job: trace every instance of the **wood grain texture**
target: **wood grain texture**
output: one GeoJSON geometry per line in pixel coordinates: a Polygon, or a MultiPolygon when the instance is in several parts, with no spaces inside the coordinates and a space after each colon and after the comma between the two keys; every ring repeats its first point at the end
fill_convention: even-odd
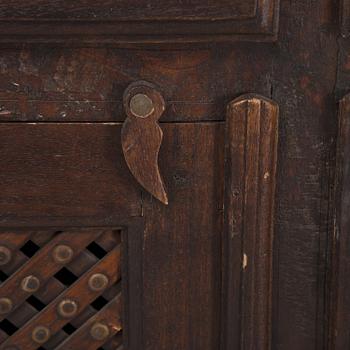
{"type": "Polygon", "coordinates": [[[59,20],[90,20],[95,21],[112,20],[117,21],[124,20],[129,20],[133,22],[141,20],[183,20],[187,18],[192,20],[205,19],[233,19],[250,18],[255,16],[257,4],[257,0],[222,0],[216,1],[210,0],[205,3],[199,0],[193,0],[187,3],[179,0],[166,0],[161,2],[157,1],[133,0],[98,0],[94,2],[90,0],[80,0],[72,2],[65,0],[55,0],[50,2],[39,0],[33,0],[26,2],[19,0],[3,0],[0,5],[0,20],[12,20],[16,19],[25,20],[31,19],[40,20],[46,20],[50,19],[59,20]]]}
{"type": "Polygon", "coordinates": [[[126,89],[124,96],[124,104],[126,112],[128,116],[123,125],[121,136],[123,152],[130,171],[141,185],[156,198],[166,205],[168,204],[168,199],[164,184],[159,170],[158,161],[159,152],[163,138],[163,133],[158,123],[159,119],[163,113],[165,108],[165,103],[161,94],[155,89],[153,85],[146,82],[136,82],[126,89]],[[152,102],[152,111],[147,115],[143,116],[135,115],[130,105],[131,101],[136,96],[143,96],[152,102]]]}
{"type": "Polygon", "coordinates": [[[350,300],[348,291],[350,286],[350,237],[349,233],[350,225],[350,218],[349,214],[350,206],[350,117],[350,95],[346,95],[340,102],[339,109],[339,130],[337,142],[337,163],[335,191],[335,201],[334,226],[333,230],[334,240],[333,270],[334,274],[333,278],[332,307],[331,339],[330,348],[335,350],[346,349],[350,347],[350,333],[348,325],[350,321],[350,300]]]}
{"type": "Polygon", "coordinates": [[[91,223],[105,225],[125,222],[127,217],[141,215],[140,193],[137,184],[128,171],[122,152],[120,139],[121,125],[117,124],[7,124],[2,124],[0,128],[0,158],[3,169],[0,174],[0,190],[2,194],[0,198],[1,217],[0,221],[2,226],[15,225],[74,225],[91,223]]]}
{"type": "Polygon", "coordinates": [[[279,0],[252,0],[210,1],[205,4],[197,0],[186,3],[176,0],[169,0],[160,2],[148,1],[146,6],[145,1],[135,0],[131,4],[127,1],[118,1],[118,4],[110,0],[100,0],[94,2],[90,0],[81,0],[73,3],[62,0],[57,0],[49,4],[42,1],[33,0],[25,3],[21,1],[3,1],[0,6],[0,43],[7,43],[57,43],[82,45],[83,44],[99,45],[109,43],[139,43],[186,42],[234,40],[243,39],[247,40],[268,41],[276,39],[278,24],[278,18],[279,0]]]}
{"type": "Polygon", "coordinates": [[[161,349],[184,350],[200,349],[211,350],[220,348],[220,311],[221,249],[220,245],[222,230],[223,155],[224,151],[223,142],[224,129],[222,123],[203,123],[175,124],[163,124],[164,140],[160,155],[161,170],[169,191],[169,206],[164,206],[149,195],[144,198],[145,227],[142,240],[143,280],[144,345],[143,350],[161,349]]]}
{"type": "Polygon", "coordinates": [[[160,88],[167,106],[161,119],[162,122],[183,121],[181,122],[225,120],[225,107],[230,100],[244,91],[253,91],[263,95],[269,95],[271,87],[271,75],[265,73],[271,70],[270,63],[271,53],[269,46],[239,45],[235,47],[223,47],[182,50],[151,50],[143,49],[115,50],[106,48],[100,49],[68,49],[39,46],[18,50],[8,49],[0,61],[0,121],[45,122],[123,122],[126,117],[123,105],[123,95],[126,88],[135,81],[148,80],[160,88]],[[267,60],[260,60],[259,56],[264,56],[267,60]]]}
{"type": "Polygon", "coordinates": [[[277,162],[278,122],[278,106],[272,101],[257,95],[246,95],[240,97],[229,104],[227,112],[226,131],[225,186],[225,234],[223,242],[223,291],[224,295],[223,304],[223,340],[222,349],[254,349],[269,350],[271,346],[272,286],[272,255],[274,212],[274,204],[277,162]]]}
{"type": "Polygon", "coordinates": [[[341,3],[340,10],[340,22],[341,28],[340,28],[342,36],[344,37],[348,37],[350,34],[350,1],[348,0],[340,0],[340,5],[341,3]]]}
{"type": "Polygon", "coordinates": [[[274,278],[272,340],[274,348],[280,350],[293,349],[297,346],[299,350],[322,349],[326,348],[327,336],[327,313],[326,306],[328,294],[326,276],[328,269],[328,245],[332,236],[328,229],[332,226],[329,216],[329,204],[332,182],[332,173],[334,154],[334,142],[337,130],[336,101],[334,95],[337,91],[338,21],[337,1],[324,0],[318,1],[291,1],[282,2],[281,11],[280,44],[275,56],[271,98],[279,104],[281,112],[279,139],[279,151],[276,196],[274,255],[274,278]]]}
{"type": "MultiPolygon", "coordinates": [[[[328,246],[334,232],[329,233],[329,201],[333,166],[334,141],[336,134],[336,97],[343,96],[350,89],[349,40],[339,37],[338,0],[281,0],[279,43],[234,42],[230,44],[186,45],[187,35],[174,38],[182,45],[143,46],[123,45],[123,50],[106,46],[97,48],[70,48],[21,45],[20,49],[8,49],[3,44],[0,62],[0,120],[16,124],[23,121],[50,122],[123,122],[125,118],[122,102],[123,91],[133,81],[150,80],[160,87],[168,108],[162,117],[162,122],[182,122],[171,125],[161,125],[165,133],[159,166],[168,188],[171,208],[166,208],[145,193],[143,198],[137,194],[141,189],[125,167],[126,185],[137,191],[129,197],[133,204],[108,205],[107,214],[101,206],[96,217],[89,211],[83,219],[79,208],[69,205],[73,196],[78,193],[79,203],[86,208],[96,207],[95,193],[83,198],[79,180],[64,186],[60,180],[66,176],[59,162],[49,162],[49,155],[64,145],[58,142],[59,135],[51,136],[56,142],[45,154],[45,140],[31,152],[23,152],[22,133],[11,137],[12,147],[5,147],[14,165],[2,155],[3,172],[10,178],[2,177],[15,194],[15,179],[27,179],[22,169],[30,169],[29,175],[36,173],[28,163],[30,159],[45,159],[53,174],[52,181],[30,178],[26,183],[35,184],[36,193],[46,193],[47,186],[40,187],[40,181],[60,184],[49,198],[40,196],[44,201],[55,202],[55,196],[68,198],[62,207],[49,208],[47,217],[23,218],[31,209],[22,202],[24,184],[18,181],[18,196],[6,202],[7,192],[1,192],[2,214],[17,212],[7,223],[11,225],[98,224],[106,225],[130,220],[130,211],[142,222],[128,236],[132,243],[133,251],[127,265],[132,278],[130,299],[133,311],[127,323],[130,343],[126,348],[134,350],[144,349],[209,350],[220,348],[221,242],[222,227],[220,221],[222,214],[223,156],[225,105],[249,90],[277,101],[281,109],[275,226],[272,350],[306,350],[327,348],[327,280],[328,246]],[[208,131],[209,120],[216,131],[208,131]],[[137,267],[144,262],[144,272],[137,267]],[[58,212],[60,217],[48,216],[58,212]]],[[[84,141],[74,151],[66,151],[79,169],[102,181],[80,179],[92,193],[104,182],[111,184],[98,170],[91,171],[83,159],[87,158],[87,146],[95,137],[84,130],[86,125],[77,124],[74,131],[64,138],[67,147],[72,148],[76,135],[84,141]]],[[[114,25],[110,32],[114,39],[99,36],[107,26],[86,24],[84,39],[74,42],[77,46],[114,44],[120,40],[114,25]]],[[[93,156],[102,172],[104,165],[110,169],[113,152],[119,149],[117,160],[123,162],[118,135],[114,132],[99,134],[106,144],[105,153],[93,156]]],[[[72,45],[72,28],[61,27],[61,33],[53,32],[50,38],[21,37],[12,36],[4,39],[20,42],[47,40],[53,42],[67,33],[65,45],[72,45]]],[[[39,34],[49,29],[44,25],[6,22],[2,28],[16,33],[35,27],[39,34]]],[[[225,39],[227,35],[218,36],[212,28],[217,25],[199,21],[202,32],[213,31],[212,40],[225,39]]],[[[248,34],[243,37],[235,35],[236,39],[266,40],[265,36],[248,34]]],[[[191,39],[208,40],[185,25],[183,31],[191,31],[191,39]]],[[[111,194],[103,189],[99,203],[111,202],[111,194]]],[[[53,125],[49,135],[61,134],[60,125],[53,125]]],[[[16,319],[28,317],[32,311],[27,307],[16,319]]],[[[248,27],[247,19],[239,23],[240,31],[248,27]]],[[[42,203],[36,207],[36,213],[46,208],[42,203]]],[[[249,28],[254,29],[254,21],[249,20],[249,28]]],[[[122,27],[118,32],[126,42],[122,27]]],[[[173,37],[165,33],[164,40],[173,37]]],[[[236,263],[241,267],[241,256],[236,263]]],[[[1,139],[9,136],[2,132],[1,139]]]]}

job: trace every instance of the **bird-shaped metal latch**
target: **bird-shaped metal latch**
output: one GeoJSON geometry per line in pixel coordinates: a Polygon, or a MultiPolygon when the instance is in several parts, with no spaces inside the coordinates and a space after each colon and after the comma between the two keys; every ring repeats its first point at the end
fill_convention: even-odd
{"type": "Polygon", "coordinates": [[[166,205],[168,204],[168,199],[164,184],[159,170],[158,161],[159,152],[163,137],[163,133],[158,123],[158,121],[165,109],[165,102],[159,91],[150,83],[144,81],[140,81],[130,85],[126,90],[124,94],[124,106],[127,116],[122,129],[122,147],[127,164],[132,174],[142,186],[156,198],[166,205]]]}

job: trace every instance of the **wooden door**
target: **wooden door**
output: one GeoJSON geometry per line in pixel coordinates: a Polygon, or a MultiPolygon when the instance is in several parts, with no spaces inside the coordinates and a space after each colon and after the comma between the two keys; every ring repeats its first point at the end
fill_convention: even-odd
{"type": "Polygon", "coordinates": [[[348,274],[347,231],[347,120],[350,108],[346,96],[338,113],[338,102],[349,93],[349,5],[347,0],[247,0],[193,1],[35,0],[2,0],[0,10],[0,350],[58,349],[191,350],[274,350],[349,349],[348,326],[350,304],[346,292],[348,274]]]}

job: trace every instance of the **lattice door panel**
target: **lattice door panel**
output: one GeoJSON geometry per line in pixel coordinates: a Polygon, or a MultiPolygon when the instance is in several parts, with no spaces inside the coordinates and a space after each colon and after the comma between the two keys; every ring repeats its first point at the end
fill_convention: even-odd
{"type": "Polygon", "coordinates": [[[0,350],[67,350],[72,349],[97,350],[122,349],[122,324],[121,319],[122,311],[121,288],[121,230],[88,229],[53,232],[46,231],[16,232],[4,232],[0,234],[0,350]]]}

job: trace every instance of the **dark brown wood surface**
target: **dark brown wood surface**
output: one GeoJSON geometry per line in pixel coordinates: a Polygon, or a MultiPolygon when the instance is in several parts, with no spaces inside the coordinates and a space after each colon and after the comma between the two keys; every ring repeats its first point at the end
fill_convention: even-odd
{"type": "MultiPolygon", "coordinates": [[[[35,1],[28,0],[24,7],[13,10],[13,2],[2,2],[0,8],[8,18],[0,21],[0,162],[0,228],[63,226],[122,226],[127,233],[123,243],[123,265],[125,296],[123,343],[127,350],[226,350],[221,334],[225,328],[228,332],[250,314],[239,310],[223,318],[224,303],[237,302],[234,295],[225,295],[222,285],[227,283],[222,269],[224,234],[224,175],[226,106],[235,98],[251,92],[272,100],[280,107],[278,162],[276,177],[272,285],[264,284],[261,293],[263,300],[251,300],[260,307],[266,306],[272,297],[271,325],[267,324],[268,312],[258,316],[256,325],[244,324],[242,331],[245,341],[236,348],[258,350],[270,342],[270,350],[344,350],[348,343],[347,316],[350,312],[346,305],[346,263],[341,269],[337,263],[338,254],[346,260],[346,247],[334,236],[333,193],[337,131],[337,102],[350,91],[350,43],[348,38],[349,6],[347,0],[281,0],[280,7],[277,1],[257,1],[256,14],[252,18],[210,21],[203,20],[207,15],[232,16],[233,10],[215,9],[214,2],[206,3],[207,13],[196,0],[193,9],[201,19],[188,20],[190,3],[179,9],[169,7],[172,17],[179,10],[184,17],[165,24],[160,21],[135,21],[134,26],[116,21],[116,12],[107,13],[98,1],[70,2],[59,16],[85,17],[90,20],[54,21],[43,19],[54,14],[55,7],[41,6],[35,1]],[[159,153],[159,169],[167,188],[169,207],[164,206],[141,188],[128,169],[121,147],[121,127],[126,117],[123,108],[123,94],[128,85],[142,79],[157,85],[167,105],[159,124],[165,135],[159,153]],[[22,18],[26,13],[41,18],[39,22],[22,18]],[[170,45],[155,45],[159,41],[176,42],[170,45]],[[256,339],[254,325],[260,326],[256,339]],[[18,17],[16,21],[8,17],[9,13],[18,17]],[[134,41],[145,45],[131,45],[134,41]]],[[[218,6],[239,4],[242,16],[251,16],[251,1],[217,1],[218,6]]],[[[233,257],[234,269],[241,269],[242,256],[233,257]]],[[[15,319],[30,317],[32,310],[26,307],[22,315],[15,315],[15,319]]],[[[121,338],[113,338],[110,347],[119,346],[121,338]]],[[[270,244],[269,236],[258,236],[266,245],[270,244]]],[[[242,155],[242,148],[233,149],[237,157],[242,155]]],[[[269,254],[262,261],[269,264],[272,258],[269,254]]],[[[146,10],[140,12],[140,17],[151,14],[146,10]]],[[[260,276],[252,275],[250,281],[256,281],[260,276]]],[[[150,15],[159,16],[160,8],[150,15]]],[[[248,238],[248,248],[254,238],[248,238]]]]}
{"type": "Polygon", "coordinates": [[[165,206],[155,199],[145,200],[145,227],[143,235],[143,254],[142,258],[144,266],[143,282],[144,298],[144,350],[150,350],[155,348],[179,350],[188,349],[218,349],[220,345],[220,294],[221,266],[220,247],[222,227],[223,165],[224,145],[224,126],[220,123],[203,123],[198,124],[171,124],[164,127],[164,140],[160,155],[160,167],[168,187],[169,205],[165,206]]]}
{"type": "Polygon", "coordinates": [[[339,130],[337,142],[337,153],[335,191],[335,205],[333,235],[334,235],[333,276],[332,275],[333,288],[330,294],[332,298],[331,308],[332,307],[331,337],[330,348],[338,350],[350,347],[349,329],[347,326],[350,319],[350,300],[347,292],[348,288],[350,272],[349,251],[349,229],[350,225],[349,216],[349,197],[350,193],[349,184],[349,165],[350,145],[349,141],[350,125],[350,95],[346,95],[340,102],[339,109],[339,130]]]}
{"type": "Polygon", "coordinates": [[[131,172],[139,183],[150,193],[164,204],[168,205],[168,199],[164,183],[159,170],[158,160],[159,152],[163,138],[163,132],[159,125],[159,120],[165,109],[165,102],[162,95],[153,85],[146,82],[136,82],[128,87],[124,94],[124,101],[125,111],[128,116],[123,125],[121,136],[122,146],[125,159],[131,172]],[[134,106],[139,110],[134,111],[132,107],[132,100],[138,97],[142,99],[137,102],[138,106],[134,106]]]}
{"type": "Polygon", "coordinates": [[[273,229],[277,158],[278,130],[278,119],[279,115],[278,106],[272,101],[258,95],[244,95],[231,102],[228,106],[226,120],[225,147],[225,224],[222,248],[223,258],[223,270],[222,339],[222,349],[271,349],[272,285],[273,229]]]}
{"type": "Polygon", "coordinates": [[[96,20],[128,20],[135,21],[143,19],[168,20],[179,18],[180,19],[187,17],[191,19],[202,18],[211,20],[216,18],[223,19],[255,17],[256,12],[257,0],[224,0],[216,1],[210,0],[205,3],[199,0],[192,0],[188,4],[184,3],[180,0],[166,0],[161,2],[157,1],[133,0],[98,0],[92,3],[90,0],[80,0],[72,2],[68,0],[55,0],[50,2],[39,0],[33,0],[29,2],[24,2],[21,0],[3,0],[0,5],[0,18],[7,20],[12,20],[17,18],[22,20],[31,19],[45,19],[96,20]]]}
{"type": "Polygon", "coordinates": [[[208,1],[204,4],[198,0],[194,0],[187,2],[177,0],[157,1],[144,1],[140,0],[126,1],[97,0],[93,3],[89,0],[82,0],[75,2],[64,0],[57,0],[49,2],[38,0],[34,0],[26,2],[9,0],[0,2],[0,43],[55,43],[80,45],[85,44],[99,45],[109,43],[154,43],[169,42],[228,41],[243,39],[257,41],[272,41],[276,39],[278,24],[278,18],[279,0],[234,0],[208,1]]]}
{"type": "Polygon", "coordinates": [[[141,215],[140,192],[128,170],[122,153],[120,137],[121,131],[121,124],[50,124],[2,124],[0,130],[0,160],[3,169],[0,174],[0,187],[1,195],[0,200],[1,222],[2,226],[15,225],[78,225],[87,224],[108,225],[118,222],[118,224],[125,222],[125,217],[141,215]]]}

